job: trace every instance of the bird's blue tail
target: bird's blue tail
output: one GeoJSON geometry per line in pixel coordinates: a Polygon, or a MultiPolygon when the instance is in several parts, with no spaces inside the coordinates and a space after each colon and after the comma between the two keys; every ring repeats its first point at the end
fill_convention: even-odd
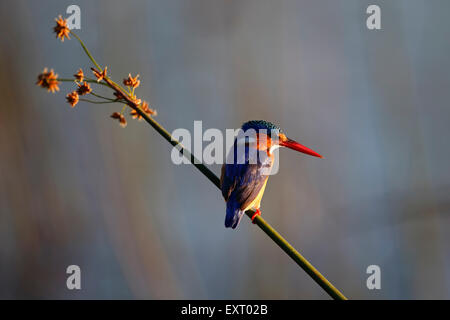
{"type": "Polygon", "coordinates": [[[230,197],[230,199],[228,199],[227,206],[225,222],[225,227],[229,228],[230,227],[234,229],[237,227],[242,217],[244,212],[240,210],[240,205],[230,197]]]}

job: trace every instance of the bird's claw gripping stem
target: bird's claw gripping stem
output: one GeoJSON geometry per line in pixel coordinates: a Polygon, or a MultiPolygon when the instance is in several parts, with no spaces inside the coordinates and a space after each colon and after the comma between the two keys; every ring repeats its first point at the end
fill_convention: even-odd
{"type": "Polygon", "coordinates": [[[251,220],[253,224],[255,223],[254,220],[256,217],[256,216],[260,216],[261,214],[261,212],[259,208],[258,207],[255,212],[251,218],[251,220]]]}

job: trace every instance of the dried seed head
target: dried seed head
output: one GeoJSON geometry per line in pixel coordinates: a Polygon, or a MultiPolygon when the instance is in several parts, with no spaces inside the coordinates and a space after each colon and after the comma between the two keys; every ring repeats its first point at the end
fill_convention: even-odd
{"type": "Polygon", "coordinates": [[[81,68],[80,68],[76,74],[74,74],[75,79],[79,82],[82,82],[84,78],[84,74],[81,68]]]}
{"type": "Polygon", "coordinates": [[[116,119],[120,122],[119,123],[122,127],[126,127],[127,123],[125,118],[122,114],[118,112],[114,112],[111,116],[111,118],[116,119]]]}
{"type": "Polygon", "coordinates": [[[82,84],[78,84],[79,88],[77,90],[78,94],[81,95],[89,94],[92,90],[88,83],[84,82],[82,84]]]}
{"type": "Polygon", "coordinates": [[[140,84],[140,80],[138,80],[139,75],[135,75],[137,76],[133,78],[130,73],[127,78],[123,80],[123,84],[126,86],[131,86],[129,87],[137,88],[140,84]]]}
{"type": "Polygon", "coordinates": [[[70,30],[67,25],[67,20],[62,18],[62,17],[60,14],[56,20],[55,18],[56,24],[56,25],[53,30],[56,34],[56,37],[61,39],[62,43],[64,40],[66,36],[70,41],[69,32],[70,34],[70,30]]]}
{"type": "MultiPolygon", "coordinates": [[[[145,101],[144,100],[140,106],[140,107],[142,110],[143,111],[150,116],[156,116],[157,112],[149,107],[148,103],[145,101]]],[[[130,114],[133,118],[134,119],[142,120],[143,119],[142,115],[139,114],[138,111],[137,111],[133,109],[130,113],[130,114]]]]}
{"type": "Polygon", "coordinates": [[[150,108],[149,109],[149,104],[145,101],[144,101],[141,106],[141,107],[145,113],[151,116],[155,116],[157,115],[157,111],[150,108]]]}
{"type": "Polygon", "coordinates": [[[137,111],[133,109],[130,113],[130,115],[131,115],[133,119],[136,119],[136,117],[139,121],[143,119],[143,118],[137,111]]]}
{"type": "Polygon", "coordinates": [[[79,96],[77,92],[75,91],[72,92],[66,95],[67,102],[71,105],[72,108],[77,104],[79,100],[79,96]]]}
{"type": "Polygon", "coordinates": [[[107,74],[107,68],[105,65],[105,67],[101,73],[98,71],[92,68],[92,70],[94,74],[97,79],[97,82],[99,82],[105,78],[107,74]]]}
{"type": "Polygon", "coordinates": [[[47,89],[53,93],[56,91],[59,91],[59,81],[57,80],[58,76],[58,75],[54,73],[53,69],[52,68],[49,72],[47,68],[45,68],[42,73],[38,75],[38,81],[35,83],[39,86],[47,89]]]}

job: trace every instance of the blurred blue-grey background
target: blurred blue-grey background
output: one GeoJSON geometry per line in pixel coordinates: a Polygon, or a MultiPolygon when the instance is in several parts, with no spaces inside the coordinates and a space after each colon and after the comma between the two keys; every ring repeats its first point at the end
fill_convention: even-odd
{"type": "MultiPolygon", "coordinates": [[[[157,119],[170,131],[180,127],[192,130],[194,120],[203,120],[203,128],[237,128],[248,119],[267,119],[280,125],[289,135],[326,156],[324,161],[281,150],[280,173],[270,178],[262,204],[263,216],[349,298],[370,299],[450,298],[450,162],[450,84],[449,1],[362,1],[176,0],[164,1],[4,1],[0,2],[0,85],[0,298],[47,298],[300,299],[328,299],[327,295],[262,232],[245,218],[236,231],[224,228],[225,205],[219,191],[191,165],[174,166],[170,158],[171,146],[144,122],[130,121],[124,130],[108,117],[122,106],[80,103],[72,110],[63,97],[74,88],[62,83],[60,93],[50,94],[35,85],[37,75],[45,67],[51,67],[62,77],[69,77],[81,67],[86,71],[91,65],[74,38],[61,43],[53,34],[54,18],[73,3],[81,7],[81,36],[101,65],[107,65],[109,73],[118,82],[129,73],[140,74],[142,82],[136,93],[159,111],[157,119]],[[82,271],[82,290],[69,291],[66,287],[66,266],[78,264],[82,271]],[[381,6],[381,31],[371,31],[366,28],[366,9],[371,3],[381,6]],[[381,290],[366,289],[366,267],[373,264],[381,266],[381,290]]],[[[219,165],[210,167],[219,175],[219,165]]]]}

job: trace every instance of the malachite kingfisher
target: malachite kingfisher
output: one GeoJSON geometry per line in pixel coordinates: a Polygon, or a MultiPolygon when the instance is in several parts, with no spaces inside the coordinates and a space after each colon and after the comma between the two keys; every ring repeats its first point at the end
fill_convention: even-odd
{"type": "Polygon", "coordinates": [[[280,128],[272,123],[262,120],[252,120],[243,124],[240,133],[234,141],[234,144],[227,157],[227,161],[223,164],[221,174],[221,188],[222,194],[226,202],[226,210],[225,227],[235,229],[238,225],[245,211],[252,209],[256,211],[251,220],[253,221],[256,216],[261,214],[260,207],[261,200],[274,162],[274,150],[280,147],[286,147],[316,157],[323,158],[321,155],[297,142],[286,137],[280,128]]]}

